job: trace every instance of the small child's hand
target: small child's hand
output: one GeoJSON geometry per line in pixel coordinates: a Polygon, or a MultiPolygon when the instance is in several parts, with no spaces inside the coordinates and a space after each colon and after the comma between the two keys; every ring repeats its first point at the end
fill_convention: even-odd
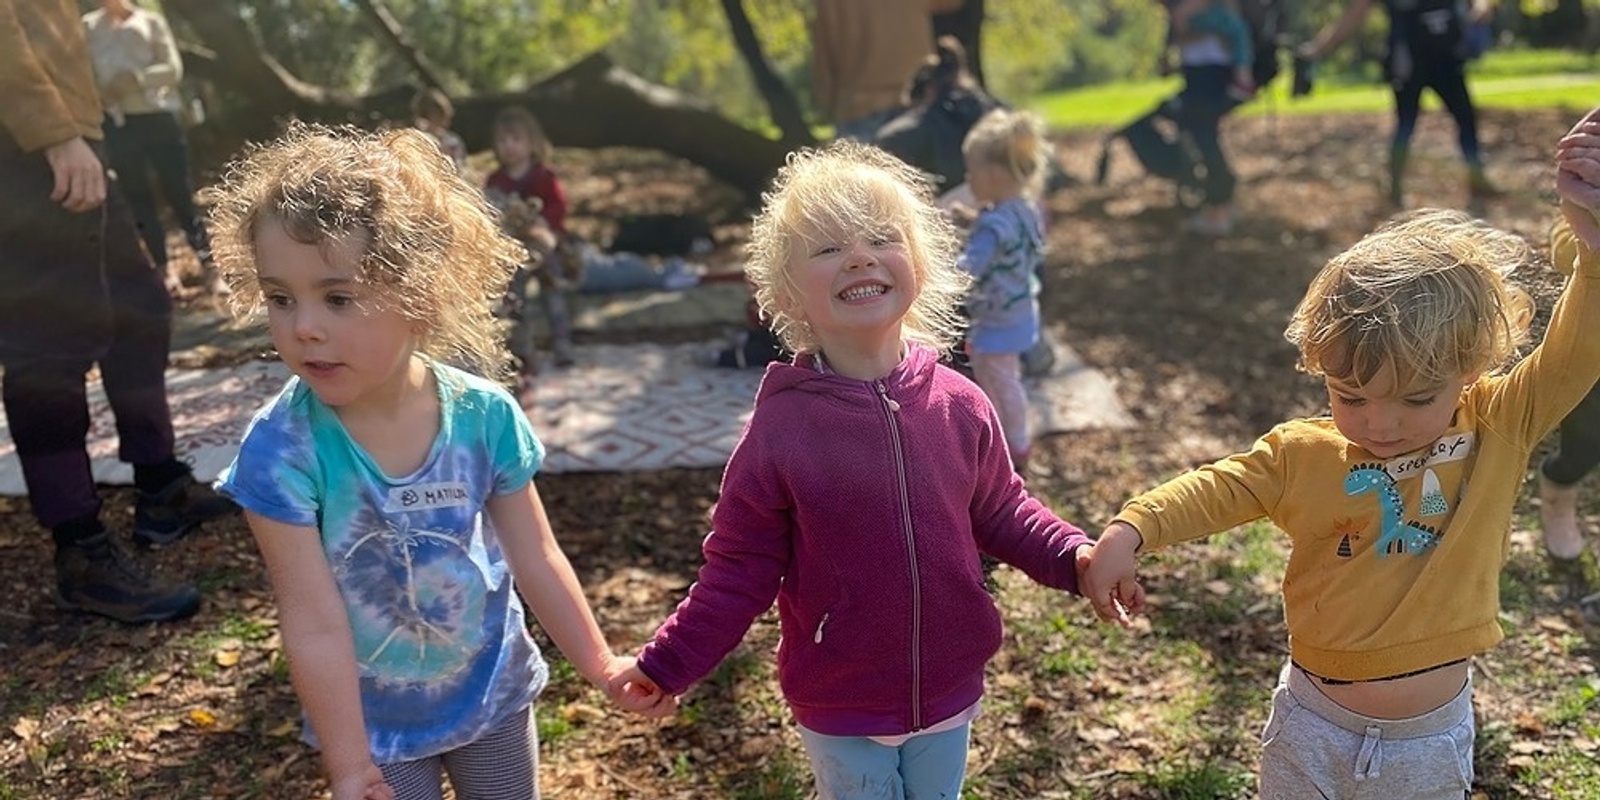
{"type": "Polygon", "coordinates": [[[1145,591],[1136,578],[1137,549],[1143,541],[1139,532],[1129,524],[1114,521],[1101,535],[1093,546],[1078,550],[1079,587],[1083,596],[1089,600],[1101,621],[1114,622],[1125,627],[1131,623],[1131,616],[1145,611],[1145,591]]]}
{"type": "Polygon", "coordinates": [[[617,670],[609,675],[605,689],[613,704],[626,711],[652,718],[667,717],[677,712],[678,698],[665,692],[638,668],[634,657],[614,659],[617,670]]]}
{"type": "Polygon", "coordinates": [[[362,771],[331,779],[333,800],[394,800],[393,790],[385,781],[381,771],[375,764],[369,764],[362,771]]]}
{"type": "Polygon", "coordinates": [[[1556,155],[1557,178],[1556,188],[1561,201],[1561,208],[1575,235],[1592,250],[1600,250],[1600,106],[1586,114],[1557,144],[1556,155]]]}

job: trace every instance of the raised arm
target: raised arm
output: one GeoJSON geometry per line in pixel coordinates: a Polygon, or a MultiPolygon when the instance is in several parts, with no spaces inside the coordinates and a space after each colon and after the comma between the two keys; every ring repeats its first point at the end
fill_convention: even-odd
{"type": "Polygon", "coordinates": [[[279,628],[289,664],[291,681],[321,746],[321,758],[333,789],[333,800],[390,800],[392,793],[372,759],[360,696],[358,669],[347,613],[315,529],[287,524],[246,511],[245,516],[266,565],[276,600],[279,628]]]}
{"type": "Polygon", "coordinates": [[[1577,240],[1588,249],[1590,258],[1600,251],[1600,107],[1596,107],[1583,117],[1557,144],[1556,160],[1557,172],[1556,186],[1563,215],[1577,240]]]}
{"type": "Polygon", "coordinates": [[[1575,258],[1564,265],[1572,273],[1555,305],[1541,343],[1511,369],[1499,392],[1510,410],[1505,418],[1520,426],[1524,437],[1541,437],[1585,395],[1600,376],[1600,339],[1591,335],[1596,320],[1600,320],[1600,223],[1595,215],[1600,209],[1600,108],[1584,116],[1557,144],[1555,154],[1556,182],[1562,213],[1575,241],[1575,258]]]}
{"type": "Polygon", "coordinates": [[[1301,56],[1314,60],[1319,60],[1343,43],[1360,28],[1372,6],[1372,0],[1350,0],[1343,15],[1333,24],[1319,32],[1301,51],[1301,56]]]}

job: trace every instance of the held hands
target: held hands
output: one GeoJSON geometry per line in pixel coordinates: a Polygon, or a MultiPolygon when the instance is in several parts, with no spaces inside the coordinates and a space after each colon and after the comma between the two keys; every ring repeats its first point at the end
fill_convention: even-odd
{"type": "Polygon", "coordinates": [[[608,662],[603,687],[612,703],[623,710],[651,718],[662,718],[676,713],[678,706],[678,698],[663,691],[638,668],[634,657],[611,657],[608,662]]]}
{"type": "Polygon", "coordinates": [[[395,800],[393,790],[385,781],[381,771],[376,765],[369,762],[361,771],[332,779],[332,800],[395,800]]]}
{"type": "Polygon", "coordinates": [[[1078,550],[1080,580],[1079,585],[1083,595],[1090,601],[1101,620],[1127,627],[1131,622],[1131,616],[1145,612],[1145,591],[1136,578],[1137,549],[1143,542],[1138,530],[1124,522],[1112,522],[1091,547],[1078,550]]]}
{"type": "Polygon", "coordinates": [[[1600,107],[1596,107],[1583,117],[1557,144],[1555,158],[1557,170],[1556,189],[1561,201],[1561,209],[1575,235],[1592,251],[1600,251],[1600,107]]]}
{"type": "Polygon", "coordinates": [[[50,195],[51,200],[59,203],[67,210],[75,213],[89,211],[99,207],[105,201],[107,188],[105,170],[99,158],[82,137],[75,137],[44,149],[44,153],[54,175],[54,187],[50,195]]]}

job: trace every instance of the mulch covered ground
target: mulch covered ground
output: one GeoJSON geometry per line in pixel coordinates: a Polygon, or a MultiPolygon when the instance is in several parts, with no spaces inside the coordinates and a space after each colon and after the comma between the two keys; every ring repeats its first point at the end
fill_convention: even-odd
{"type": "MultiPolygon", "coordinates": [[[[1281,331],[1310,274],[1389,212],[1381,203],[1388,117],[1235,119],[1226,133],[1239,171],[1242,218],[1234,236],[1215,241],[1181,235],[1170,186],[1142,175],[1125,151],[1118,151],[1107,187],[1086,184],[1100,145],[1095,133],[1065,135],[1058,142],[1069,171],[1081,182],[1053,196],[1046,316],[1088,363],[1112,376],[1137,429],[1056,436],[1037,445],[1030,485],[1066,517],[1095,532],[1129,495],[1183,469],[1232,452],[1283,417],[1320,412],[1324,395],[1298,372],[1281,331]]],[[[266,582],[242,522],[223,523],[148,560],[205,588],[208,603],[196,619],[170,626],[133,628],[62,614],[48,601],[49,547],[19,499],[0,499],[0,583],[9,598],[0,620],[0,798],[318,797],[326,792],[315,757],[295,741],[296,706],[287,679],[266,582]]],[[[1272,575],[1239,568],[1261,557],[1235,538],[1197,545],[1145,567],[1158,613],[1131,635],[1096,627],[1082,602],[1041,595],[1008,569],[999,576],[1012,639],[991,668],[991,698],[974,734],[971,790],[989,798],[1247,796],[1255,736],[1284,640],[1272,575]]],[[[573,798],[809,797],[809,774],[769,670],[777,628],[767,617],[671,724],[639,721],[612,714],[562,666],[541,707],[546,796],[573,798]]],[[[1571,596],[1590,587],[1594,575],[1548,569],[1527,526],[1535,509],[1524,500],[1514,534],[1506,644],[1480,663],[1480,789],[1490,797],[1581,797],[1585,772],[1560,769],[1561,758],[1594,754],[1596,627],[1572,609],[1571,596]]],[[[539,488],[604,627],[620,649],[641,644],[691,583],[720,473],[710,470],[540,477],[539,488]]],[[[1552,217],[1550,146],[1580,113],[1485,113],[1485,149],[1506,197],[1475,210],[1494,223],[1543,243],[1552,217]]],[[[627,210],[717,209],[720,195],[693,169],[644,154],[562,154],[577,213],[603,232],[601,220],[627,210]]],[[[1462,206],[1468,201],[1448,119],[1430,113],[1420,131],[1412,173],[1413,203],[1462,206]]],[[[724,261],[737,259],[738,222],[719,219],[724,261]]],[[[124,488],[109,492],[114,521],[126,529],[132,498],[124,488]]],[[[1549,275],[1530,269],[1527,279],[1548,302],[1549,275]]]]}

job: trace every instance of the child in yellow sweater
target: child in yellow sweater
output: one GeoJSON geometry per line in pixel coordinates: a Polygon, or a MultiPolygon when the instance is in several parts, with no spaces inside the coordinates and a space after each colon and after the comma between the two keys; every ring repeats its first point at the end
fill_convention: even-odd
{"type": "Polygon", "coordinates": [[[1205,536],[1266,517],[1288,534],[1293,545],[1282,588],[1290,649],[1263,736],[1259,790],[1262,798],[1354,797],[1460,798],[1471,788],[1474,726],[1469,659],[1500,642],[1498,578],[1505,561],[1512,508],[1531,452],[1600,378],[1600,338],[1590,335],[1600,311],[1600,116],[1597,107],[1557,144],[1556,160],[1563,213],[1579,241],[1577,260],[1542,344],[1508,370],[1498,373],[1524,338],[1531,305],[1504,277],[1531,255],[1525,242],[1455,211],[1423,210],[1385,225],[1330,261],[1312,282],[1285,334],[1300,350],[1300,368],[1326,382],[1332,416],[1283,422],[1243,452],[1175,478],[1128,503],[1098,539],[1084,581],[1084,592],[1103,619],[1122,621],[1144,609],[1144,592],[1135,579],[1136,552],[1205,536]]]}

